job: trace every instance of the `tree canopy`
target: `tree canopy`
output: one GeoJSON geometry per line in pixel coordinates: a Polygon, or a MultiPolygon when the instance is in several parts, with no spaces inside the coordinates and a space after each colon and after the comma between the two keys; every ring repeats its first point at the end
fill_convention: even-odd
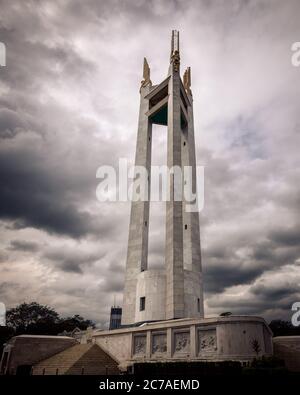
{"type": "Polygon", "coordinates": [[[52,308],[48,306],[38,304],[37,302],[33,302],[29,303],[23,303],[14,308],[7,310],[6,323],[8,327],[13,329],[15,335],[24,334],[56,335],[64,331],[69,332],[76,328],[83,330],[90,326],[94,327],[96,325],[90,320],[85,319],[79,315],[75,315],[71,317],[63,318],[52,308]]]}
{"type": "Polygon", "coordinates": [[[273,320],[269,325],[272,331],[274,336],[299,336],[300,334],[300,327],[294,327],[290,321],[277,320],[273,320]]]}

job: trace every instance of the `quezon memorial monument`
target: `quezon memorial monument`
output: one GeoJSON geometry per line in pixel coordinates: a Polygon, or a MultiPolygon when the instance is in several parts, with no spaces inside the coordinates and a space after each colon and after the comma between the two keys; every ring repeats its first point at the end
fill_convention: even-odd
{"type": "MultiPolygon", "coordinates": [[[[91,339],[117,359],[121,366],[125,367],[137,361],[197,361],[201,360],[218,361],[234,360],[246,363],[258,356],[272,356],[272,333],[263,318],[251,316],[234,316],[211,318],[205,318],[203,303],[203,285],[199,225],[199,212],[186,210],[187,202],[184,197],[179,201],[175,199],[175,180],[171,175],[169,185],[169,199],[166,203],[166,223],[165,264],[163,270],[147,269],[150,199],[132,202],[130,221],[121,328],[110,331],[94,331],[91,339]]],[[[167,125],[167,168],[190,166],[192,170],[192,181],[193,193],[196,189],[196,163],[193,112],[193,98],[191,88],[191,69],[187,67],[182,80],[180,74],[180,56],[179,31],[172,31],[170,62],[166,78],[160,84],[152,85],[148,61],[144,59],[143,78],[140,89],[140,105],[136,149],[135,166],[144,166],[151,175],[151,162],[152,124],[167,125]]],[[[152,177],[148,177],[149,189],[152,177]]]]}
{"type": "MultiPolygon", "coordinates": [[[[199,213],[186,211],[184,196],[179,200],[175,200],[175,178],[170,173],[169,188],[169,198],[166,203],[166,231],[165,270],[147,270],[148,252],[149,209],[150,200],[132,202],[130,222],[122,321],[125,325],[148,321],[154,321],[193,317],[203,318],[203,295],[199,227],[199,213]]],[[[178,31],[173,31],[172,37],[170,63],[168,75],[160,84],[153,86],[150,79],[150,70],[146,59],[144,59],[144,73],[140,91],[140,108],[136,151],[135,166],[143,166],[151,175],[151,162],[152,124],[158,124],[167,126],[168,133],[167,152],[167,166],[170,170],[177,166],[182,169],[186,166],[191,166],[193,173],[192,185],[195,192],[196,186],[196,168],[192,94],[190,87],[190,67],[185,71],[183,84],[180,77],[179,35],[178,31]]],[[[152,177],[148,177],[149,185],[152,177]]]]}
{"type": "MultiPolygon", "coordinates": [[[[198,210],[188,210],[184,194],[181,200],[176,199],[176,178],[171,176],[169,182],[169,198],[166,202],[166,238],[163,269],[147,269],[150,199],[132,201],[129,232],[121,326],[110,330],[95,330],[91,328],[74,336],[17,336],[11,339],[4,349],[0,369],[2,373],[15,374],[18,365],[29,366],[33,374],[115,374],[121,371],[129,371],[136,363],[167,362],[212,362],[235,361],[247,366],[254,358],[273,356],[273,346],[276,355],[288,360],[297,358],[297,369],[300,369],[298,337],[278,337],[273,340],[271,331],[263,318],[245,315],[233,316],[205,317],[203,298],[203,284],[198,210]]],[[[192,190],[196,192],[196,163],[193,112],[193,99],[191,87],[191,68],[185,70],[182,80],[180,74],[180,57],[179,34],[175,29],[172,33],[170,61],[167,77],[156,85],[152,85],[149,65],[144,58],[143,78],[140,89],[140,105],[136,149],[135,166],[141,166],[147,169],[149,175],[147,181],[150,192],[151,172],[152,124],[167,125],[167,168],[191,166],[192,172],[192,190]]],[[[112,322],[119,322],[120,310],[115,308],[110,327],[115,328],[112,322]]]]}

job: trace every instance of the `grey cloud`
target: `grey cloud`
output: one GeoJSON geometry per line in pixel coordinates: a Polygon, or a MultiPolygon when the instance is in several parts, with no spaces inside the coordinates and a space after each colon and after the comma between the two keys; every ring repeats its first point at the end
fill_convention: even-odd
{"type": "Polygon", "coordinates": [[[278,229],[272,232],[271,232],[269,236],[272,241],[277,244],[282,245],[293,247],[294,246],[300,246],[300,226],[297,226],[286,229],[282,228],[283,229],[278,229]]]}
{"type": "Polygon", "coordinates": [[[96,188],[95,169],[94,174],[87,173],[88,184],[82,173],[77,176],[64,168],[64,163],[53,163],[48,157],[46,145],[40,149],[34,138],[20,148],[8,150],[2,149],[0,153],[1,204],[0,211],[0,218],[13,220],[16,229],[21,229],[27,227],[34,227],[43,229],[51,233],[56,233],[77,238],[90,234],[103,232],[103,237],[107,236],[115,229],[108,218],[101,218],[101,213],[93,214],[78,207],[76,196],[82,194],[81,190],[86,194],[92,195],[96,203],[95,192],[96,188]]]}
{"type": "Polygon", "coordinates": [[[4,108],[0,110],[0,127],[1,125],[0,134],[0,138],[13,138],[24,126],[24,122],[17,113],[11,110],[4,108]]]}
{"type": "Polygon", "coordinates": [[[217,266],[204,265],[204,289],[206,293],[218,293],[224,291],[225,288],[236,285],[243,284],[248,284],[254,281],[262,272],[262,268],[256,267],[240,268],[238,264],[232,267],[226,267],[226,260],[224,260],[217,266]]]}
{"type": "Polygon", "coordinates": [[[39,245],[38,243],[22,240],[12,240],[10,243],[10,249],[17,251],[34,252],[40,251],[39,250],[39,245]]]}
{"type": "Polygon", "coordinates": [[[125,274],[125,268],[124,266],[125,262],[119,263],[115,261],[112,261],[109,265],[108,270],[105,275],[104,280],[99,286],[102,292],[110,292],[119,293],[123,291],[125,274]]]}
{"type": "Polygon", "coordinates": [[[121,292],[123,291],[124,283],[124,276],[119,275],[115,275],[106,279],[103,285],[101,285],[101,290],[107,292],[121,292]]]}
{"type": "Polygon", "coordinates": [[[26,174],[26,169],[19,167],[14,169],[14,164],[2,163],[1,170],[1,183],[2,189],[1,194],[2,198],[0,216],[5,219],[15,220],[15,228],[20,229],[26,227],[35,227],[44,229],[52,233],[68,234],[74,237],[79,237],[91,232],[90,221],[91,217],[88,213],[79,211],[72,203],[65,201],[62,191],[58,189],[51,191],[48,186],[44,184],[47,178],[47,174],[26,174]],[[36,185],[32,185],[36,180],[36,185]],[[29,189],[31,185],[34,189],[29,189]],[[55,190],[57,193],[55,197],[55,190]]]}
{"type": "Polygon", "coordinates": [[[104,257],[105,253],[97,252],[99,251],[93,253],[88,251],[81,250],[80,247],[71,249],[65,246],[60,246],[62,247],[54,248],[49,247],[44,251],[43,257],[51,261],[54,265],[54,267],[58,268],[65,272],[71,272],[75,273],[82,274],[84,269],[88,266],[93,264],[104,257]]]}
{"type": "Polygon", "coordinates": [[[95,67],[92,63],[87,60],[82,58],[75,50],[70,43],[64,42],[60,45],[54,46],[50,43],[41,42],[37,40],[34,42],[26,38],[26,35],[20,36],[21,32],[4,28],[0,28],[1,37],[7,48],[7,66],[0,71],[6,84],[10,84],[10,87],[20,94],[25,90],[29,93],[28,99],[34,99],[35,92],[43,87],[45,80],[50,86],[59,82],[60,74],[65,73],[65,79],[70,79],[74,81],[88,77],[95,67]]]}
{"type": "MultiPolygon", "coordinates": [[[[222,308],[227,309],[232,312],[236,314],[254,314],[258,315],[260,314],[264,316],[264,314],[269,315],[269,312],[273,310],[275,311],[281,310],[281,313],[286,316],[291,314],[291,307],[293,303],[299,298],[299,290],[291,289],[290,293],[288,288],[283,288],[275,289],[275,288],[271,291],[266,291],[266,294],[260,293],[254,295],[249,294],[247,299],[242,299],[238,296],[229,300],[222,300],[222,308]]],[[[215,301],[209,300],[208,303],[209,306],[215,308],[220,308],[220,300],[216,299],[215,301]]]]}
{"type": "Polygon", "coordinates": [[[5,253],[1,251],[0,254],[0,263],[4,262],[8,259],[8,255],[5,253]]]}
{"type": "MultiPolygon", "coordinates": [[[[129,205],[108,205],[95,201],[96,169],[102,164],[116,165],[120,155],[133,161],[136,134],[142,59],[146,55],[151,66],[151,77],[154,83],[165,77],[168,66],[170,30],[174,27],[180,29],[182,71],[186,65],[191,65],[198,164],[205,164],[205,206],[201,216],[204,281],[209,314],[229,309],[233,312],[284,316],[298,290],[289,283],[276,285],[276,275],[286,265],[291,265],[300,257],[297,218],[300,206],[299,148],[299,72],[290,65],[290,45],[299,35],[299,2],[263,1],[142,1],[134,2],[112,1],[96,1],[36,2],[24,0],[12,8],[9,1],[1,1],[0,39],[7,44],[7,67],[0,69],[0,178],[0,217],[6,226],[2,230],[3,249],[9,254],[11,271],[0,273],[3,283],[11,281],[23,289],[22,298],[38,294],[43,303],[52,304],[65,314],[80,313],[104,324],[107,320],[113,291],[121,298],[128,232],[129,205]],[[44,280],[41,289],[39,269],[52,272],[63,271],[63,276],[44,280]],[[248,298],[230,299],[231,287],[241,287],[248,298]],[[23,278],[29,256],[37,270],[32,271],[30,281],[23,278]],[[267,275],[271,277],[267,290],[254,284],[267,275]],[[35,250],[27,243],[36,243],[41,246],[35,250]]],[[[161,265],[164,240],[161,219],[152,218],[149,262],[152,267],[161,265]]],[[[7,286],[3,292],[12,305],[20,302],[18,293],[10,292],[7,286]]]]}
{"type": "Polygon", "coordinates": [[[284,287],[275,287],[271,288],[260,284],[250,287],[250,291],[254,294],[265,300],[276,301],[280,300],[286,297],[286,296],[291,297],[292,295],[300,292],[300,285],[296,287],[296,285],[291,283],[287,283],[284,287]]]}
{"type": "Polygon", "coordinates": [[[16,282],[11,282],[5,281],[0,283],[0,295],[5,297],[7,292],[10,292],[12,290],[17,291],[15,290],[19,289],[19,284],[16,282]]]}

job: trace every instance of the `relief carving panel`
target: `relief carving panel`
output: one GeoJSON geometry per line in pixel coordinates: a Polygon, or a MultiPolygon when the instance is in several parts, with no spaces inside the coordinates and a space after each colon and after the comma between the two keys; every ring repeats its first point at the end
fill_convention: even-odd
{"type": "Polygon", "coordinates": [[[174,337],[174,352],[177,353],[188,353],[190,350],[190,333],[188,332],[175,332],[174,337]]]}
{"type": "Polygon", "coordinates": [[[166,333],[161,333],[157,334],[153,334],[152,337],[152,352],[153,354],[158,353],[166,353],[167,351],[167,337],[166,333]]]}
{"type": "Polygon", "coordinates": [[[146,336],[144,335],[140,335],[142,336],[134,336],[134,345],[133,350],[135,355],[145,355],[146,351],[146,336]]]}
{"type": "Polygon", "coordinates": [[[212,329],[213,330],[198,330],[198,335],[199,353],[214,353],[217,349],[217,345],[216,330],[212,329]]]}

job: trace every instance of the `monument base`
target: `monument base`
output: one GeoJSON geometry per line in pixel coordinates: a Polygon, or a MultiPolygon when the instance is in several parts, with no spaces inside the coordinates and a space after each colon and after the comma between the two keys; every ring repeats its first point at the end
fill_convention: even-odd
{"type": "Polygon", "coordinates": [[[91,334],[93,342],[97,343],[109,354],[118,361],[120,369],[126,369],[135,362],[190,361],[239,361],[245,364],[260,356],[273,356],[272,332],[263,318],[252,316],[230,316],[199,319],[178,319],[144,324],[140,326],[107,331],[95,331],[91,334]]]}

